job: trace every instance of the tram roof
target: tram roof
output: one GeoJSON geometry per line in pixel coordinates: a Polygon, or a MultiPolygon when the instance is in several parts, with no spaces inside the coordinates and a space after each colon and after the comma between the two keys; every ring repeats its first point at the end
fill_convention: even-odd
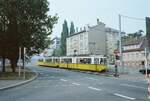
{"type": "Polygon", "coordinates": [[[53,57],[45,57],[48,58],[107,58],[103,56],[98,55],[100,56],[65,56],[53,57]]]}

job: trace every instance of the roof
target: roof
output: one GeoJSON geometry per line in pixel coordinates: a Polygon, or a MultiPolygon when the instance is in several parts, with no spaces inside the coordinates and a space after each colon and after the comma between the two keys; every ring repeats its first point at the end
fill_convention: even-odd
{"type": "Polygon", "coordinates": [[[70,35],[69,34],[68,38],[73,36],[76,35],[86,32],[86,30],[81,31],[70,35]]]}
{"type": "Polygon", "coordinates": [[[145,49],[143,48],[137,48],[139,49],[135,49],[123,50],[123,53],[131,52],[142,51],[145,49]]]}
{"type": "Polygon", "coordinates": [[[113,28],[107,27],[106,26],[105,31],[108,32],[119,33],[119,30],[113,28]]]}
{"type": "Polygon", "coordinates": [[[123,43],[124,46],[136,45],[140,45],[140,48],[133,49],[123,50],[124,53],[131,52],[139,51],[143,51],[146,45],[146,37],[139,37],[141,38],[137,38],[131,39],[123,43]]]}
{"type": "Polygon", "coordinates": [[[141,42],[145,40],[145,37],[141,37],[139,38],[132,38],[131,40],[131,38],[122,42],[123,46],[136,45],[140,44],[141,42]]]}

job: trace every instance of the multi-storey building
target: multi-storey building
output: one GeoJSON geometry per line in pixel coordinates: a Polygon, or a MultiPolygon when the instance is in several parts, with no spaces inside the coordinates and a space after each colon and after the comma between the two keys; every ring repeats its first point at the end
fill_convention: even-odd
{"type": "Polygon", "coordinates": [[[137,38],[129,40],[123,43],[123,59],[124,65],[131,66],[140,66],[142,63],[143,62],[145,61],[145,54],[144,50],[146,41],[145,38],[146,37],[139,37],[141,38],[137,38]]]}
{"type": "Polygon", "coordinates": [[[68,35],[67,42],[67,56],[76,55],[106,55],[106,39],[105,28],[105,24],[101,22],[100,23],[98,19],[97,21],[97,25],[93,26],[92,27],[88,26],[85,28],[84,26],[84,30],[81,30],[81,31],[69,36],[68,35]]]}
{"type": "Polygon", "coordinates": [[[114,56],[114,50],[118,49],[119,45],[119,40],[118,42],[119,38],[119,34],[118,30],[111,28],[107,27],[106,29],[107,39],[107,55],[110,63],[114,63],[114,59],[115,61],[114,56]]]}
{"type": "Polygon", "coordinates": [[[72,35],[70,35],[67,39],[67,56],[76,55],[88,55],[89,54],[88,43],[88,32],[86,30],[82,30],[84,31],[81,31],[72,35]]]}
{"type": "Polygon", "coordinates": [[[109,54],[113,54],[114,49],[118,48],[117,47],[117,43],[118,31],[114,29],[106,27],[104,23],[103,23],[98,20],[97,21],[97,25],[90,27],[92,26],[88,26],[83,29],[85,30],[81,30],[81,31],[69,36],[68,36],[66,44],[67,46],[67,56],[76,55],[104,55],[102,56],[109,54]]]}
{"type": "Polygon", "coordinates": [[[50,44],[49,48],[45,49],[43,53],[41,53],[45,56],[50,56],[54,55],[54,51],[55,53],[60,47],[60,38],[56,37],[51,40],[51,44],[50,44]]]}

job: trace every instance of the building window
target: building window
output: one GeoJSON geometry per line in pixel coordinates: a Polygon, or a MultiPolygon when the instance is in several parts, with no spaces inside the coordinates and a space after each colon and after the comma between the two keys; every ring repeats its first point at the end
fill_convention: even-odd
{"type": "Polygon", "coordinates": [[[80,40],[83,40],[83,34],[80,35],[80,40]]]}

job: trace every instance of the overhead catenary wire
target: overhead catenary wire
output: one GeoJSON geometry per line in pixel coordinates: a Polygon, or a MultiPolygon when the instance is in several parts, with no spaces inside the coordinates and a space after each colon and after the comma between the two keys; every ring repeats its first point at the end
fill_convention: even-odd
{"type": "Polygon", "coordinates": [[[122,17],[134,20],[145,21],[145,19],[141,18],[134,17],[123,15],[120,16],[122,17]]]}

